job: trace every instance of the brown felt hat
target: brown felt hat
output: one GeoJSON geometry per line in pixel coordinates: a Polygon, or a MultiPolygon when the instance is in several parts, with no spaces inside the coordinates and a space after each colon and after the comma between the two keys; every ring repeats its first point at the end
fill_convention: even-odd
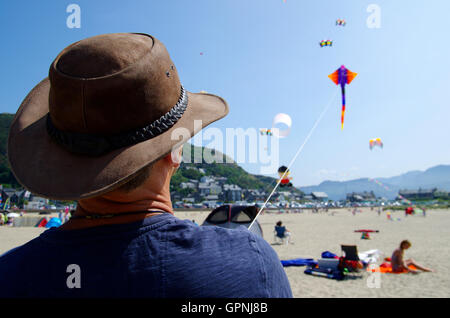
{"type": "Polygon", "coordinates": [[[101,35],[85,39],[68,46],[56,58],[50,67],[49,76],[39,83],[28,95],[19,108],[11,125],[8,143],[8,156],[12,170],[17,179],[27,190],[45,197],[63,200],[76,200],[95,196],[108,192],[129,180],[144,167],[170,153],[175,147],[188,140],[202,128],[224,117],[229,111],[225,100],[212,94],[187,92],[181,85],[177,71],[164,45],[154,37],[144,34],[119,33],[101,35]]]}

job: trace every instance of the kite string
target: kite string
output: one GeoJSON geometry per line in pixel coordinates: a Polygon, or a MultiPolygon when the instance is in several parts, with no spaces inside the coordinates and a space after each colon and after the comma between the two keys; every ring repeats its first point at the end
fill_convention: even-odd
{"type": "MultiPolygon", "coordinates": [[[[387,190],[390,191],[392,191],[389,187],[385,185],[380,181],[376,179],[372,178],[367,178],[370,180],[368,181],[373,181],[378,185],[381,187],[383,187],[387,190]]],[[[404,197],[399,193],[398,192],[398,197],[399,197],[407,203],[411,205],[412,203],[412,202],[404,197]]]]}
{"type": "Polygon", "coordinates": [[[259,215],[264,209],[271,197],[274,193],[281,182],[281,181],[289,170],[292,165],[295,161],[310,138],[315,129],[329,108],[331,104],[334,100],[338,92],[338,90],[336,90],[334,94],[332,96],[328,103],[318,118],[305,139],[303,143],[299,148],[283,174],[279,179],[277,183],[272,191],[257,214],[252,222],[248,228],[249,229],[251,228],[259,215]]]}

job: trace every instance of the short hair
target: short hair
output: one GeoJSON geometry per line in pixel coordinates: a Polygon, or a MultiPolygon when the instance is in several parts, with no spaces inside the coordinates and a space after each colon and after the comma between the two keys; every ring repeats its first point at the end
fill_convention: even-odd
{"type": "Polygon", "coordinates": [[[119,191],[127,193],[138,188],[147,180],[150,175],[152,168],[153,164],[150,164],[145,167],[139,171],[129,180],[118,188],[116,189],[119,191]]]}
{"type": "Polygon", "coordinates": [[[404,247],[402,246],[407,245],[411,246],[412,245],[409,240],[404,240],[400,243],[400,247],[404,247]]]}
{"type": "Polygon", "coordinates": [[[279,220],[276,224],[277,226],[281,226],[282,224],[281,220],[280,222],[279,220]]]}

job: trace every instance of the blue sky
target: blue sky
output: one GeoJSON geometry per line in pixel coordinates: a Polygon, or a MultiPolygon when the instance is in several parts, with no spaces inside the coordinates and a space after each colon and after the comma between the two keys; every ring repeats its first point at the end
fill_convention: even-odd
{"type": "MultiPolygon", "coordinates": [[[[340,130],[340,94],[336,97],[291,169],[294,186],[315,185],[325,180],[344,180],[362,177],[388,177],[412,170],[423,170],[438,164],[450,164],[450,110],[448,98],[450,85],[450,44],[448,40],[450,1],[398,1],[358,0],[324,1],[276,0],[193,0],[114,1],[0,1],[1,69],[0,112],[14,113],[27,93],[43,78],[47,76],[50,63],[63,48],[78,40],[103,33],[126,32],[151,33],[165,44],[178,70],[183,85],[191,92],[203,90],[225,97],[230,107],[230,114],[212,126],[224,130],[230,127],[253,128],[270,127],[273,117],[280,112],[289,114],[293,122],[290,136],[280,140],[280,163],[288,165],[329,100],[339,89],[326,76],[343,64],[359,75],[346,89],[347,105],[344,131],[340,130]],[[77,3],[81,9],[81,29],[69,29],[66,25],[67,5],[77,3]],[[366,8],[373,3],[381,9],[381,28],[368,28],[366,22],[370,14],[366,8]],[[368,142],[373,136],[382,138],[385,148],[369,151],[368,142]],[[321,48],[317,42],[330,38],[334,46],[321,48]],[[341,17],[347,21],[346,27],[336,27],[335,20],[341,17]]],[[[241,164],[248,172],[259,173],[259,164],[241,164]]]]}

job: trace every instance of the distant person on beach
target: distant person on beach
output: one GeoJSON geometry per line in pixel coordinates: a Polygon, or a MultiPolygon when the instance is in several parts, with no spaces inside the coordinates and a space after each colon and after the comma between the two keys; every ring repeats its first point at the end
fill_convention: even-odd
{"type": "Polygon", "coordinates": [[[419,271],[410,268],[407,266],[413,265],[418,269],[426,272],[430,272],[434,270],[424,267],[417,263],[412,259],[403,260],[404,251],[410,248],[412,244],[407,240],[403,240],[400,244],[399,248],[395,249],[391,257],[391,263],[393,272],[402,272],[405,270],[412,273],[419,273],[419,271]]]}
{"type": "Polygon", "coordinates": [[[278,221],[276,224],[275,228],[276,236],[283,239],[286,239],[288,244],[290,243],[291,237],[291,233],[286,227],[282,225],[282,221],[278,221]]]}
{"type": "Polygon", "coordinates": [[[171,180],[181,163],[183,145],[203,128],[227,115],[229,110],[225,100],[213,94],[189,92],[181,85],[177,70],[164,45],[153,36],[139,33],[118,33],[95,36],[70,45],[59,54],[50,67],[49,76],[38,84],[23,101],[10,127],[8,145],[8,158],[15,176],[26,188],[48,198],[77,201],[76,211],[68,221],[59,227],[47,230],[38,237],[0,257],[0,297],[63,298],[266,298],[292,298],[292,292],[286,274],[274,249],[261,237],[244,228],[236,229],[196,226],[190,219],[182,220],[174,215],[170,193],[171,180]]]}
{"type": "Polygon", "coordinates": [[[411,206],[410,206],[406,208],[405,211],[405,217],[407,217],[409,215],[413,215],[414,213],[414,208],[411,206]]]}

